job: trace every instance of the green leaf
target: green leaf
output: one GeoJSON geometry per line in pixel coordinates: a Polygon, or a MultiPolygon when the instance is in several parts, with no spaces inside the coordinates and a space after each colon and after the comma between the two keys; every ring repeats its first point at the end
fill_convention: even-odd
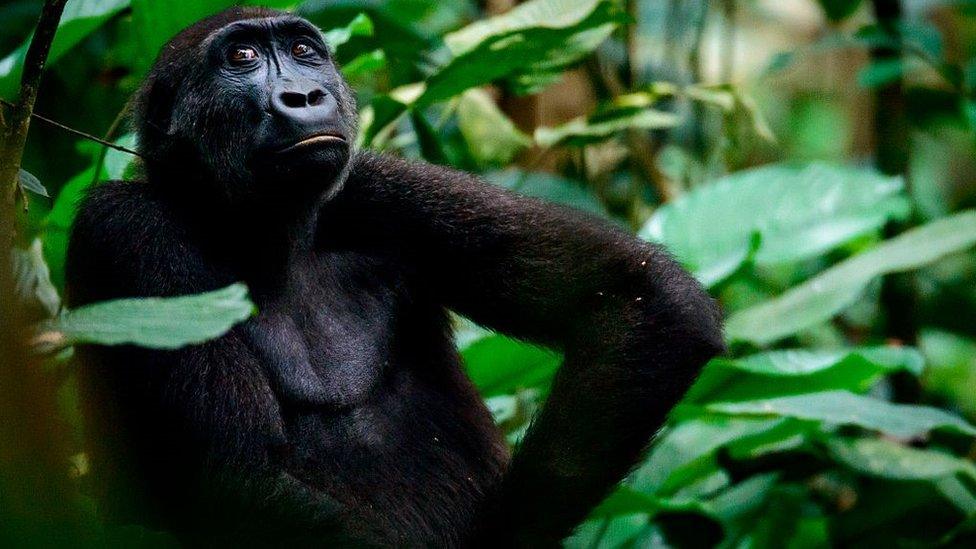
{"type": "Polygon", "coordinates": [[[931,449],[916,449],[891,441],[880,439],[831,439],[825,444],[834,459],[850,468],[867,475],[896,480],[936,480],[959,474],[965,475],[976,482],[976,464],[947,453],[931,449]]]}
{"type": "Polygon", "coordinates": [[[737,270],[748,256],[748,251],[755,234],[759,234],[761,242],[752,260],[761,265],[771,265],[798,261],[815,257],[858,237],[878,230],[890,219],[904,216],[909,206],[902,194],[903,184],[900,178],[890,178],[869,170],[857,170],[819,163],[804,166],[774,165],[741,172],[720,179],[713,184],[701,187],[659,208],[639,233],[641,237],[662,244],[707,284],[714,284],[737,270]]]}
{"type": "Polygon", "coordinates": [[[714,467],[710,459],[718,449],[734,441],[745,439],[772,430],[786,423],[781,419],[746,418],[719,416],[704,416],[699,418],[683,421],[667,431],[655,442],[647,459],[633,473],[627,484],[640,491],[652,493],[671,490],[712,471],[714,467]]]}
{"type": "Polygon", "coordinates": [[[906,69],[904,61],[899,58],[894,59],[886,59],[874,60],[860,71],[857,76],[858,85],[864,88],[871,89],[878,88],[897,81],[904,76],[906,69]]]}
{"type": "Polygon", "coordinates": [[[26,190],[44,197],[49,197],[49,194],[47,190],[37,177],[23,169],[19,169],[19,183],[22,189],[26,190]]]}
{"type": "Polygon", "coordinates": [[[548,75],[559,72],[578,61],[598,47],[625,17],[612,0],[531,0],[499,16],[477,22],[445,37],[445,42],[453,56],[448,63],[428,79],[426,92],[417,102],[421,106],[448,99],[468,89],[506,78],[518,82],[519,78],[528,79],[520,84],[521,91],[537,91],[539,82],[547,83],[553,81],[548,75]],[[553,16],[557,13],[570,16],[553,16]]]}
{"type": "Polygon", "coordinates": [[[522,389],[537,388],[548,384],[561,362],[561,357],[550,350],[506,337],[467,323],[457,331],[456,340],[469,376],[482,395],[486,397],[509,394],[522,389]]]}
{"type": "Polygon", "coordinates": [[[675,127],[681,123],[681,116],[652,109],[642,109],[635,111],[626,111],[621,114],[610,116],[604,115],[597,119],[578,118],[554,128],[540,127],[536,129],[534,137],[536,142],[543,147],[550,147],[562,144],[574,146],[581,146],[602,141],[620,132],[630,129],[639,129],[648,130],[670,128],[675,127]]]}
{"type": "Polygon", "coordinates": [[[836,22],[845,19],[854,13],[860,6],[863,0],[818,0],[825,13],[830,20],[836,22]]]}
{"type": "Polygon", "coordinates": [[[360,13],[346,26],[331,30],[325,33],[326,42],[334,51],[340,46],[346,43],[352,38],[356,36],[372,36],[374,31],[373,21],[365,14],[360,13]]]}
{"type": "Polygon", "coordinates": [[[850,258],[838,264],[778,297],[732,315],[726,323],[727,337],[731,340],[750,341],[760,345],[764,345],[826,321],[856,301],[871,280],[880,275],[911,270],[923,266],[949,254],[965,250],[976,244],[976,211],[966,211],[906,232],[867,251],[850,258]]]}
{"type": "Polygon", "coordinates": [[[59,334],[65,345],[82,344],[118,345],[129,344],[161,349],[176,349],[187,345],[198,344],[221,336],[236,324],[255,314],[255,308],[247,296],[247,288],[242,284],[235,284],[222,289],[197,295],[166,298],[121,299],[92,304],[69,311],[58,318],[41,324],[40,331],[59,334]]]}
{"type": "Polygon", "coordinates": [[[390,94],[377,97],[364,112],[360,143],[371,144],[408,109],[419,109],[452,98],[467,90],[505,79],[517,93],[538,92],[540,87],[553,82],[565,68],[576,63],[596,49],[626,17],[613,0],[534,0],[523,4],[501,16],[478,22],[445,37],[449,59],[424,82],[409,85],[410,94],[390,94]],[[549,14],[571,12],[577,16],[551,18],[549,14]]]}
{"type": "MultiPolygon", "coordinates": [[[[103,167],[104,175],[107,180],[123,180],[127,174],[131,171],[133,165],[138,161],[137,157],[129,153],[109,148],[106,152],[103,167]]],[[[116,140],[115,144],[134,150],[137,146],[136,133],[128,133],[116,140]]]]}
{"type": "Polygon", "coordinates": [[[720,358],[711,360],[685,397],[685,402],[727,401],[744,400],[840,389],[858,392],[867,391],[880,377],[902,369],[920,375],[925,362],[919,352],[912,348],[887,346],[855,349],[823,350],[792,349],[768,352],[737,359],[720,358]]]}
{"type": "Polygon", "coordinates": [[[446,165],[450,164],[440,137],[437,131],[430,123],[422,112],[418,111],[410,111],[410,117],[423,157],[430,162],[437,164],[446,165]]]}
{"type": "MultiPolygon", "coordinates": [[[[129,0],[69,0],[66,5],[47,59],[48,66],[57,62],[63,55],[119,12],[129,6],[129,0]]],[[[27,39],[14,51],[0,61],[0,96],[15,101],[26,53],[31,39],[27,39]]]]}
{"type": "Polygon", "coordinates": [[[158,53],[169,40],[185,28],[205,18],[238,4],[260,5],[272,8],[287,8],[297,4],[299,0],[270,0],[246,2],[231,0],[197,0],[193,1],[171,0],[132,0],[132,19],[135,35],[139,41],[143,57],[140,61],[142,70],[146,70],[154,61],[158,53]]]}
{"type": "Polygon", "coordinates": [[[70,179],[62,188],[55,200],[44,224],[62,229],[68,229],[72,226],[77,210],[77,206],[95,178],[95,167],[92,165],[70,179]]]}
{"type": "Polygon", "coordinates": [[[535,28],[564,29],[579,26],[604,2],[600,0],[532,0],[523,3],[502,14],[473,23],[459,30],[444,36],[445,43],[455,57],[471,51],[492,38],[535,28]]]}
{"type": "Polygon", "coordinates": [[[919,344],[930,366],[922,380],[923,386],[928,393],[945,399],[970,418],[976,417],[976,341],[952,333],[933,330],[924,330],[919,339],[919,344]]]}
{"type": "Polygon", "coordinates": [[[342,73],[348,78],[355,77],[364,74],[378,71],[386,66],[386,54],[381,48],[370,52],[359,55],[347,63],[342,66],[342,73]]]}
{"type": "Polygon", "coordinates": [[[905,439],[921,436],[934,429],[945,429],[976,437],[976,428],[959,418],[941,410],[922,406],[894,404],[844,391],[828,391],[819,393],[740,402],[728,402],[709,404],[706,408],[710,411],[735,415],[751,415],[785,417],[816,421],[830,424],[853,425],[905,439]]]}
{"type": "Polygon", "coordinates": [[[511,120],[498,107],[488,93],[481,89],[471,89],[462,94],[457,109],[459,130],[464,138],[474,159],[482,166],[500,165],[509,163],[520,151],[531,145],[531,139],[517,128],[511,120]]]}

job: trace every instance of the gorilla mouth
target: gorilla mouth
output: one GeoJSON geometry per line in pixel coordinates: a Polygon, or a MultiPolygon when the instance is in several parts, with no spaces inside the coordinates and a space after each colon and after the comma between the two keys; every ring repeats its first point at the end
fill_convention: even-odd
{"type": "Polygon", "coordinates": [[[342,134],[329,132],[330,133],[320,133],[312,135],[276,151],[279,153],[285,153],[309,146],[324,144],[341,143],[345,143],[346,139],[342,134]]]}

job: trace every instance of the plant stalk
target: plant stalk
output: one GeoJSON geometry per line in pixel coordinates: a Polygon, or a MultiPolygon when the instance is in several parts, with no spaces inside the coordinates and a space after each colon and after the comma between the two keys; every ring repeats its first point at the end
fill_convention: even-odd
{"type": "Polygon", "coordinates": [[[15,296],[10,258],[17,230],[16,200],[20,190],[19,173],[32,114],[45,65],[67,0],[48,0],[44,3],[34,35],[27,52],[16,102],[4,110],[0,132],[0,419],[0,506],[3,516],[0,526],[0,546],[6,540],[28,545],[75,539],[80,533],[77,509],[70,497],[72,488],[68,473],[67,437],[56,406],[56,382],[42,370],[37,358],[28,353],[25,335],[27,331],[19,300],[15,296]]]}

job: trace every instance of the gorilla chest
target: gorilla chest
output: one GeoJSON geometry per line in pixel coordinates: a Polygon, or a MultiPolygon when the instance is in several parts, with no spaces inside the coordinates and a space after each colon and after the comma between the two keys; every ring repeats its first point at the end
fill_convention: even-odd
{"type": "Polygon", "coordinates": [[[310,406],[330,409],[350,407],[365,400],[379,383],[390,362],[399,300],[392,284],[364,267],[346,261],[310,262],[296,266],[284,285],[273,292],[259,293],[255,296],[260,314],[248,326],[250,340],[266,371],[269,381],[284,405],[310,406]]]}

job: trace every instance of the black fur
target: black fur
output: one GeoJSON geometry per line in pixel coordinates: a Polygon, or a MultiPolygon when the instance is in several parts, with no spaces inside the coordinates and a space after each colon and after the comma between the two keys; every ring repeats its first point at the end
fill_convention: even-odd
{"type": "MultiPolygon", "coordinates": [[[[264,93],[224,83],[205,61],[211,36],[235,21],[281,17],[265,10],[234,9],[189,28],[166,47],[144,88],[139,114],[141,145],[146,156],[146,181],[109,183],[95,188],[82,204],[69,247],[68,278],[70,306],[129,296],[172,296],[212,290],[243,279],[261,312],[219,339],[175,351],[98,347],[81,349],[91,433],[93,470],[108,515],[176,531],[187,543],[304,544],[376,546],[550,545],[567,535],[632,467],[646,444],[707,359],[723,350],[717,309],[697,283],[660,250],[595,219],[515,195],[450,169],[333,147],[264,172],[254,167],[253,125],[269,116],[236,95],[264,93]],[[463,370],[452,340],[446,309],[455,310],[489,327],[561,350],[566,356],[545,406],[513,458],[463,370]]],[[[331,63],[321,70],[348,132],[354,131],[354,104],[331,63]]]]}

